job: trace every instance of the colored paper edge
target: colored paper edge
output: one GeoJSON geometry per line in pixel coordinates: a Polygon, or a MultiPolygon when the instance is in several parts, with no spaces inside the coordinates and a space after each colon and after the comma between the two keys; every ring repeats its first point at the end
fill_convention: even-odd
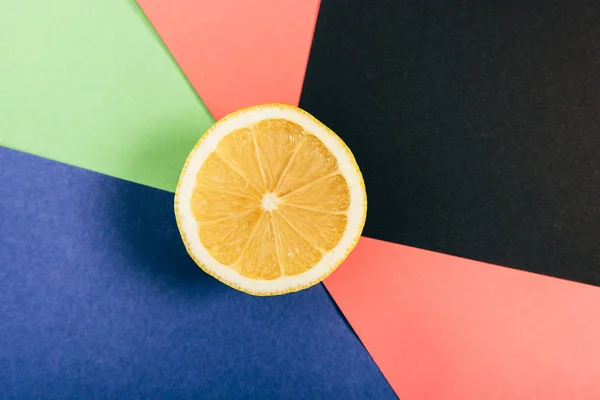
{"type": "Polygon", "coordinates": [[[395,399],[394,392],[321,285],[288,296],[258,297],[246,295],[218,282],[198,268],[186,252],[173,217],[171,193],[5,148],[0,146],[0,279],[4,290],[0,291],[0,399],[170,398],[239,398],[240,394],[260,398],[303,398],[395,399]]]}
{"type": "Polygon", "coordinates": [[[525,399],[600,398],[600,386],[596,383],[600,372],[600,289],[593,286],[535,274],[363,237],[348,259],[325,282],[326,287],[390,384],[400,398],[468,399],[525,399]]]}
{"type": "Polygon", "coordinates": [[[311,0],[299,2],[270,0],[217,2],[209,0],[164,2],[159,0],[136,0],[214,117],[218,119],[235,110],[256,104],[279,103],[298,105],[301,93],[320,4],[320,0],[311,0]]]}
{"type": "Polygon", "coordinates": [[[111,0],[86,4],[73,0],[51,3],[35,0],[26,4],[17,0],[0,2],[1,29],[6,34],[0,53],[0,84],[3,94],[0,99],[0,145],[164,190],[174,190],[183,164],[190,150],[214,120],[134,1],[111,0]]]}

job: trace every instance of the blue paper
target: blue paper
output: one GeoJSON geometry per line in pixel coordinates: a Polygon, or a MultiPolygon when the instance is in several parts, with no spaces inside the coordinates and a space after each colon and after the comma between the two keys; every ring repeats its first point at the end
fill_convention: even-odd
{"type": "Polygon", "coordinates": [[[187,255],[175,225],[172,207],[173,194],[87,171],[0,147],[0,398],[128,398],[285,398],[393,399],[397,398],[362,345],[341,316],[322,285],[295,294],[266,298],[252,297],[225,286],[202,272],[187,255]]]}

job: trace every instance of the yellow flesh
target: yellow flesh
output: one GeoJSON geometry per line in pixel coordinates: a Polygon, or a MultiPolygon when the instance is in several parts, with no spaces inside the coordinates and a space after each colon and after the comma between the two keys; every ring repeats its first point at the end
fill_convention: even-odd
{"type": "Polygon", "coordinates": [[[347,182],[339,172],[336,158],[317,137],[304,131],[301,126],[283,119],[266,119],[251,127],[234,131],[223,138],[214,152],[210,154],[198,172],[191,202],[194,216],[199,225],[199,238],[205,248],[217,261],[234,269],[244,276],[255,279],[268,280],[299,274],[311,268],[340,241],[346,227],[350,195],[347,182]]]}

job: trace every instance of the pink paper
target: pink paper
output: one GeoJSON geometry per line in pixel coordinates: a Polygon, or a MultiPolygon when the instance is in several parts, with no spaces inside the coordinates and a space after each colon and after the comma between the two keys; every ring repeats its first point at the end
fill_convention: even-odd
{"type": "Polygon", "coordinates": [[[354,252],[325,282],[327,288],[400,399],[459,399],[464,400],[527,399],[600,399],[600,288],[366,238],[362,238],[354,252]]]}
{"type": "Polygon", "coordinates": [[[228,113],[247,106],[272,102],[277,102],[298,105],[299,101],[319,7],[320,0],[255,0],[251,1],[235,0],[137,0],[140,6],[214,117],[219,119],[228,113]]]}

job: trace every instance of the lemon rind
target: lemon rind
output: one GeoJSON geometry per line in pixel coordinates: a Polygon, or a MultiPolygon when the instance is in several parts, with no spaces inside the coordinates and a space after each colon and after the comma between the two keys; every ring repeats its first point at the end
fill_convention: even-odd
{"type": "Polygon", "coordinates": [[[318,284],[328,277],[349,255],[358,243],[366,220],[367,204],[366,190],[361,172],[352,153],[343,140],[330,129],[306,111],[291,105],[275,103],[270,103],[241,109],[227,115],[218,121],[201,137],[188,156],[182,169],[175,193],[174,208],[177,225],[187,252],[197,265],[205,272],[219,281],[239,291],[256,296],[268,296],[286,294],[302,290],[318,284]],[[190,242],[184,229],[180,209],[180,189],[192,156],[203,143],[222,123],[251,111],[273,108],[286,109],[304,115],[320,126],[331,138],[335,139],[346,154],[358,179],[363,198],[362,205],[362,213],[354,239],[346,248],[344,254],[338,257],[331,263],[331,267],[315,279],[279,290],[265,291],[256,291],[240,285],[222,277],[212,269],[206,266],[194,253],[190,242]]]}

